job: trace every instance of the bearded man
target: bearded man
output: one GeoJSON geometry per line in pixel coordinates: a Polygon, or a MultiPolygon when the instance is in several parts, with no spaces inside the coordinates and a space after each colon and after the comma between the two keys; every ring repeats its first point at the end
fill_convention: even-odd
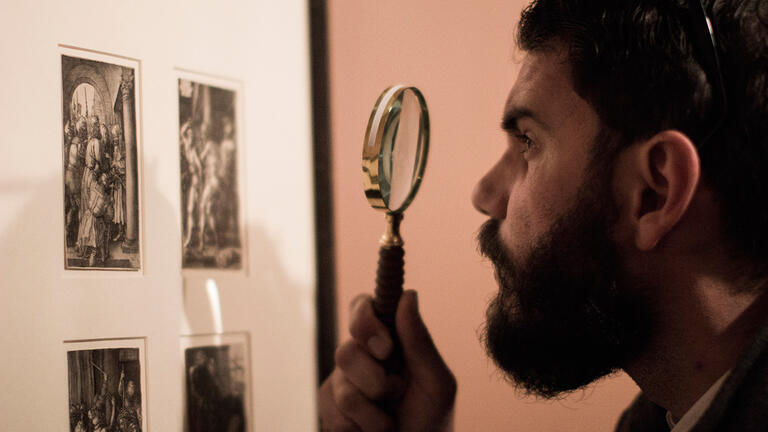
{"type": "MultiPolygon", "coordinates": [[[[478,235],[480,251],[493,262],[500,291],[488,308],[484,337],[487,352],[512,381],[530,394],[552,398],[580,388],[614,371],[625,370],[643,391],[618,421],[617,431],[758,431],[768,424],[768,228],[768,3],[757,0],[678,1],[628,0],[536,0],[523,12],[517,38],[526,58],[507,100],[502,125],[508,136],[508,147],[472,193],[475,207],[490,218],[478,235]]],[[[337,348],[336,368],[320,389],[319,408],[323,430],[420,431],[448,430],[457,386],[418,315],[415,292],[402,295],[395,320],[405,362],[403,373],[387,373],[381,363],[394,350],[391,336],[374,315],[369,296],[354,301],[350,327],[352,339],[337,348]]]]}

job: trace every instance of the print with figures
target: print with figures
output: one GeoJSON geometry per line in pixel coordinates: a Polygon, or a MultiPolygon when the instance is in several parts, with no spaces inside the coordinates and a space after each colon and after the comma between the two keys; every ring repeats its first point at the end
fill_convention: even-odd
{"type": "Polygon", "coordinates": [[[239,165],[239,125],[237,84],[217,81],[213,85],[210,78],[187,74],[182,74],[178,80],[179,118],[179,141],[181,181],[182,269],[195,269],[242,270],[244,254],[242,202],[240,198],[239,165]]]}
{"type": "Polygon", "coordinates": [[[224,431],[241,432],[249,430],[248,416],[250,393],[248,333],[226,333],[221,334],[183,336],[182,340],[185,375],[185,409],[184,432],[224,431]]]}
{"type": "Polygon", "coordinates": [[[103,340],[65,342],[68,371],[69,411],[69,432],[139,432],[147,430],[146,423],[144,364],[145,339],[109,339],[103,340]]]}
{"type": "Polygon", "coordinates": [[[64,220],[65,270],[140,270],[140,234],[138,132],[138,61],[61,46],[63,146],[64,220]]]}

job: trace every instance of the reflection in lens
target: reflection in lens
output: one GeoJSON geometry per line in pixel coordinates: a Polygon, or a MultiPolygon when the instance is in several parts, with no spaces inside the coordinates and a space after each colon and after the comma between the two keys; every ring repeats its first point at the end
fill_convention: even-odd
{"type": "Polygon", "coordinates": [[[429,120],[426,103],[420,91],[414,87],[406,87],[399,85],[390,87],[380,95],[370,116],[363,146],[363,161],[362,165],[364,190],[369,203],[375,208],[384,210],[390,213],[402,213],[410,204],[419,188],[425,167],[429,145],[429,120]]]}
{"type": "Polygon", "coordinates": [[[387,124],[381,151],[382,190],[387,207],[393,211],[399,210],[408,200],[418,172],[419,141],[421,108],[417,96],[410,89],[403,92],[394,105],[387,124]]]}

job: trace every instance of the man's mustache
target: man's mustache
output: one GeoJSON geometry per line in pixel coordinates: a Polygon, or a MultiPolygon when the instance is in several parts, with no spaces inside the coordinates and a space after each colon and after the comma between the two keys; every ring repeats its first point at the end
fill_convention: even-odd
{"type": "Polygon", "coordinates": [[[476,238],[478,245],[478,252],[493,263],[501,263],[509,261],[500,237],[499,231],[500,225],[500,221],[496,219],[489,219],[482,225],[477,234],[476,238]]]}

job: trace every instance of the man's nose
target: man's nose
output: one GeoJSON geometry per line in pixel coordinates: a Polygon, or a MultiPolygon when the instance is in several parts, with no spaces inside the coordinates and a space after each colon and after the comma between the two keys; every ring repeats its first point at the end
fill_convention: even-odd
{"type": "Polygon", "coordinates": [[[496,173],[498,167],[495,167],[485,175],[475,186],[472,195],[472,202],[474,207],[481,213],[495,219],[504,219],[506,215],[506,209],[508,194],[504,181],[496,173]]]}

